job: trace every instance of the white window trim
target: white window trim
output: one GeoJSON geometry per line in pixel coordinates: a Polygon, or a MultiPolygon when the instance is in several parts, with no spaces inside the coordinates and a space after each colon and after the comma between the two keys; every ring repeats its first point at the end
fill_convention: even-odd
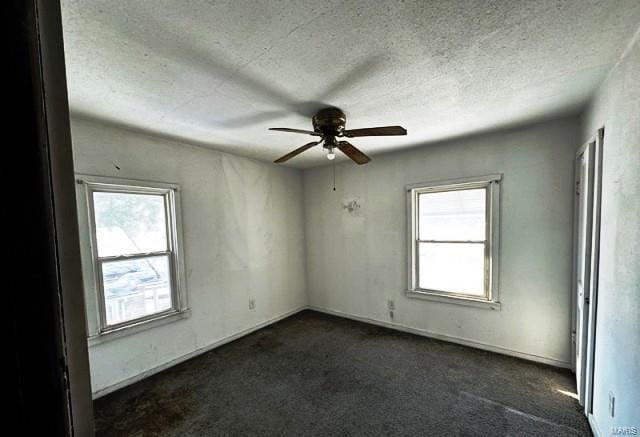
{"type": "MultiPolygon", "coordinates": [[[[81,244],[88,245],[88,250],[81,250],[83,257],[84,271],[89,272],[90,278],[85,278],[85,286],[90,286],[92,293],[87,293],[89,312],[88,316],[89,328],[89,345],[93,345],[185,318],[190,315],[186,290],[182,235],[180,187],[176,184],[88,175],[76,175],[76,181],[82,188],[82,195],[78,196],[79,202],[78,208],[81,215],[81,224],[85,225],[86,235],[81,235],[81,244]],[[103,293],[99,271],[99,264],[96,239],[95,216],[93,210],[92,193],[102,191],[148,194],[160,194],[164,196],[169,248],[163,254],[170,254],[172,307],[168,310],[114,325],[107,325],[106,320],[103,293]]],[[[125,257],[153,256],[154,252],[147,254],[137,254],[125,257]]]]}
{"type": "Polygon", "coordinates": [[[407,297],[439,302],[450,303],[495,310],[499,310],[501,306],[499,299],[499,240],[500,192],[501,174],[491,174],[482,176],[417,183],[406,186],[407,204],[407,215],[408,285],[405,293],[407,297]],[[419,289],[417,278],[417,245],[416,241],[417,217],[417,200],[418,194],[428,192],[438,192],[474,188],[487,188],[487,241],[485,253],[485,287],[487,294],[483,297],[473,297],[468,295],[434,290],[419,289]]]}

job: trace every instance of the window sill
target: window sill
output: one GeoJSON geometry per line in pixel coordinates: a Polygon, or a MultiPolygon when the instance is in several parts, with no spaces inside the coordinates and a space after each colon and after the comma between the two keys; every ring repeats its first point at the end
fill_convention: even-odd
{"type": "Polygon", "coordinates": [[[129,325],[108,331],[92,335],[88,337],[88,345],[91,347],[102,343],[120,338],[143,331],[190,317],[191,313],[189,308],[166,314],[159,315],[158,317],[142,321],[129,325]]]}
{"type": "Polygon", "coordinates": [[[424,291],[410,290],[406,290],[405,295],[410,298],[432,301],[436,302],[454,304],[479,308],[495,310],[496,311],[501,309],[501,303],[496,301],[483,300],[456,296],[432,293],[424,291]]]}

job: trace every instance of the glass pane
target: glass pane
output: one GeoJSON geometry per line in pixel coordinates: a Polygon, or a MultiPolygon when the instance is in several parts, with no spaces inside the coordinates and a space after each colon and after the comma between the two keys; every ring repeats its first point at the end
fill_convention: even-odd
{"type": "Polygon", "coordinates": [[[100,257],[152,252],[167,250],[167,242],[164,195],[118,193],[112,192],[95,192],[93,195],[98,253],[100,257]]]}
{"type": "Polygon", "coordinates": [[[419,243],[419,288],[424,289],[466,294],[480,296],[484,296],[484,244],[450,243],[419,243]]]}
{"type": "Polygon", "coordinates": [[[458,241],[485,240],[485,226],[486,188],[474,189],[418,194],[419,234],[419,240],[454,240],[458,241]]]}
{"type": "Polygon", "coordinates": [[[102,276],[104,288],[106,321],[108,326],[161,312],[172,308],[169,261],[168,256],[151,257],[119,261],[111,261],[102,263],[102,276]]]}

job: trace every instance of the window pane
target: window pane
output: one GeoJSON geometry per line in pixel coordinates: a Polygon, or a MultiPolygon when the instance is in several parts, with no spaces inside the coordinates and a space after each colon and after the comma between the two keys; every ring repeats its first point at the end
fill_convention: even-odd
{"type": "Polygon", "coordinates": [[[172,308],[171,295],[169,260],[167,255],[129,260],[103,262],[102,267],[102,274],[104,290],[106,321],[107,325],[111,325],[143,317],[167,310],[172,308]]]}
{"type": "Polygon", "coordinates": [[[484,244],[448,243],[419,243],[419,288],[433,290],[466,294],[477,296],[484,296],[484,244]]]}
{"type": "Polygon", "coordinates": [[[419,240],[454,240],[458,241],[479,240],[485,240],[485,226],[486,188],[430,193],[418,194],[419,234],[419,240]]]}
{"type": "Polygon", "coordinates": [[[167,250],[167,244],[164,196],[160,195],[105,192],[95,192],[93,194],[98,252],[99,257],[153,252],[167,250]]]}

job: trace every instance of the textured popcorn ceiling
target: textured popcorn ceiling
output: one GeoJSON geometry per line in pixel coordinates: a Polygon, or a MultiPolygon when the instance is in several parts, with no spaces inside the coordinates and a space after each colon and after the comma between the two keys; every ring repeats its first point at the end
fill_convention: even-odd
{"type": "MultiPolygon", "coordinates": [[[[348,114],[347,128],[400,124],[408,128],[408,137],[358,138],[352,142],[370,155],[448,138],[574,112],[583,106],[616,62],[640,24],[640,0],[563,1],[525,0],[476,1],[462,0],[432,1],[237,1],[167,0],[117,2],[104,0],[62,0],[70,108],[76,116],[98,118],[137,129],[267,161],[271,160],[311,140],[308,136],[267,131],[267,127],[311,128],[310,117],[317,108],[336,104],[348,114]]],[[[307,167],[327,163],[320,148],[316,148],[288,162],[292,166],[307,167]]]]}

